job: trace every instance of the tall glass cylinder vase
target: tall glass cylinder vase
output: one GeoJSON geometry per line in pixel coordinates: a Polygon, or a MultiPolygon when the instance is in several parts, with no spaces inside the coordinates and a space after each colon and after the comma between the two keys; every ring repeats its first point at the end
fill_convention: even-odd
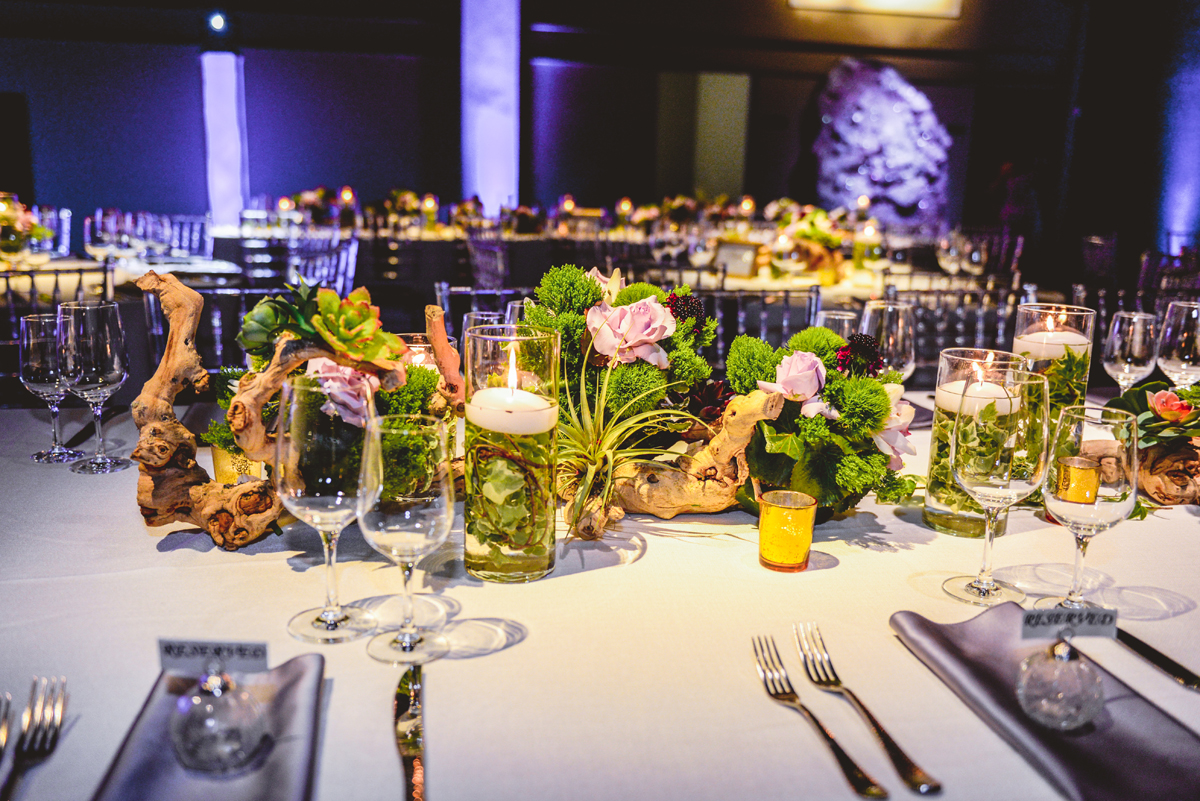
{"type": "Polygon", "coordinates": [[[478,326],[465,331],[466,424],[465,429],[465,565],[469,574],[485,580],[510,583],[537,580],[553,570],[555,562],[555,521],[556,501],[554,476],[558,414],[559,332],[517,324],[478,326]]]}
{"type": "Polygon", "coordinates": [[[1018,307],[1014,328],[1013,352],[1024,357],[1028,363],[1028,371],[1046,375],[1049,392],[1049,421],[1052,428],[1057,424],[1061,410],[1068,406],[1084,405],[1086,399],[1096,312],[1085,307],[1054,304],[1023,304],[1018,307]]]}
{"type": "MultiPolygon", "coordinates": [[[[950,447],[955,421],[967,383],[979,381],[980,371],[1005,368],[1024,369],[1024,358],[1010,352],[983,349],[955,348],[941,351],[939,359],[929,465],[923,515],[924,522],[937,531],[961,537],[982,538],[985,534],[985,519],[982,507],[963,490],[954,479],[950,459],[950,447]]],[[[997,520],[995,535],[1002,535],[1006,531],[1007,515],[1006,510],[997,520]]]]}

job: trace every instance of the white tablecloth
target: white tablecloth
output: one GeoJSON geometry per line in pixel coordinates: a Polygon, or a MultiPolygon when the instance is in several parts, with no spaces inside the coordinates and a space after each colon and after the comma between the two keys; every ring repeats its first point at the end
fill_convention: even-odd
{"type": "MultiPolygon", "coordinates": [[[[944,783],[943,799],[1054,799],[1053,789],[900,644],[887,625],[892,612],[909,608],[940,622],[964,620],[978,611],[942,594],[945,577],[978,569],[982,543],[938,534],[920,525],[920,508],[881,507],[866,501],[855,515],[819,527],[810,568],[801,574],[777,574],[758,566],[754,520],[742,513],[660,520],[634,516],[602,542],[560,544],[558,567],[550,577],[527,585],[487,585],[465,576],[453,545],[429,558],[418,591],[436,593],[454,608],[448,628],[458,652],[426,668],[427,788],[432,799],[829,799],[854,797],[824,746],[800,716],[768,700],[753,667],[750,636],[774,634],[800,694],[855,758],[899,799],[910,795],[846,701],[811,688],[789,641],[792,621],[818,620],[840,673],[916,761],[944,783]]],[[[27,460],[48,438],[48,416],[38,411],[0,411],[0,566],[0,689],[24,699],[31,674],[66,674],[72,689],[67,728],[55,756],[27,776],[25,800],[90,798],[158,674],[157,637],[269,641],[271,664],[316,649],[326,656],[327,691],[315,797],[323,801],[398,798],[402,776],[391,730],[391,702],[400,670],[371,661],[362,642],[319,648],[292,640],[283,628],[290,616],[323,600],[319,538],[302,524],[240,552],[220,552],[203,533],[144,529],[135,502],[136,470],[92,478],[27,460]]],[[[1087,561],[1104,599],[1119,603],[1126,628],[1194,669],[1200,669],[1200,634],[1194,600],[1200,596],[1200,528],[1195,507],[1172,509],[1145,523],[1127,522],[1094,540],[1087,561]]],[[[995,548],[998,573],[1044,588],[1067,579],[1073,549],[1068,533],[1020,510],[995,548]]],[[[1098,661],[1193,729],[1200,729],[1200,695],[1183,689],[1114,642],[1083,645],[1098,661]]],[[[340,546],[343,601],[395,594],[400,576],[350,528],[340,546]]],[[[126,414],[110,424],[112,448],[127,455],[137,434],[126,414]]],[[[82,410],[72,409],[63,427],[68,438],[87,421],[82,410]]],[[[923,473],[928,433],[916,435],[923,451],[909,465],[923,473]]],[[[461,550],[461,520],[453,536],[461,550]]]]}

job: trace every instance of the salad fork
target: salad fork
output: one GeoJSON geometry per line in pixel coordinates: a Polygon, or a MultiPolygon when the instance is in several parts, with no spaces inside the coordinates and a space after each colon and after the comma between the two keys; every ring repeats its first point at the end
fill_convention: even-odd
{"type": "Polygon", "coordinates": [[[44,760],[55,750],[60,732],[67,699],[65,677],[35,678],[32,685],[29,701],[21,717],[21,730],[15,745],[14,762],[8,777],[0,791],[0,801],[10,801],[21,778],[27,768],[44,760]]]}
{"type": "Polygon", "coordinates": [[[6,749],[9,730],[9,716],[11,705],[11,694],[5,692],[0,698],[0,758],[2,758],[6,749]]]}
{"type": "Polygon", "coordinates": [[[911,760],[849,688],[844,686],[835,670],[816,623],[807,623],[802,625],[793,624],[793,631],[797,649],[802,657],[806,673],[814,685],[824,690],[843,695],[866,721],[902,778],[911,790],[921,794],[940,793],[941,785],[911,760]]]}
{"type": "Polygon", "coordinates": [[[888,797],[887,791],[861,769],[836,741],[831,734],[799,699],[783,665],[773,637],[759,637],[752,640],[757,670],[767,692],[772,699],[801,713],[823,737],[853,789],[861,796],[867,798],[884,799],[888,797]]]}

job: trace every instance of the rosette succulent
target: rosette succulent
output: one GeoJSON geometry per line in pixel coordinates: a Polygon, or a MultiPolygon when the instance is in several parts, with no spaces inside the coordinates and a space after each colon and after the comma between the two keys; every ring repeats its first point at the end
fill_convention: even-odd
{"type": "Polygon", "coordinates": [[[343,300],[334,291],[322,288],[317,293],[317,314],[311,318],[312,326],[320,336],[335,352],[363,361],[372,361],[389,358],[404,348],[399,337],[383,330],[378,307],[371,305],[369,291],[361,287],[354,290],[343,300]]]}
{"type": "Polygon", "coordinates": [[[301,281],[299,287],[289,287],[292,294],[291,299],[280,296],[264,298],[244,317],[242,327],[237,337],[238,342],[249,355],[268,359],[273,352],[277,340],[284,332],[290,332],[300,339],[312,339],[318,336],[310,321],[317,312],[316,287],[308,285],[301,281]]]}

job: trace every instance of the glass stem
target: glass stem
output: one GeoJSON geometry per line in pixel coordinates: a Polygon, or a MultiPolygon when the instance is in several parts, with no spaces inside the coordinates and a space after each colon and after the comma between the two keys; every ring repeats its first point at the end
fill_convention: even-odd
{"type": "Polygon", "coordinates": [[[339,601],[338,582],[336,568],[336,551],[340,530],[325,531],[321,530],[320,534],[323,546],[326,578],[325,582],[327,598],[325,607],[320,614],[320,618],[325,621],[327,629],[333,630],[344,617],[339,601]]]}
{"type": "Polygon", "coordinates": [[[999,515],[1002,509],[987,507],[983,507],[985,526],[984,549],[981,567],[977,577],[974,582],[976,588],[986,592],[994,589],[996,585],[992,577],[992,554],[994,538],[999,515]]]}
{"type": "Polygon", "coordinates": [[[97,445],[94,457],[97,460],[106,458],[106,452],[102,421],[102,411],[103,403],[91,404],[92,409],[95,432],[97,439],[97,445]]]}
{"type": "Polygon", "coordinates": [[[60,441],[61,436],[60,431],[60,422],[59,418],[60,412],[59,401],[55,400],[47,401],[51,416],[52,434],[52,451],[56,451],[62,449],[60,441]]]}
{"type": "Polygon", "coordinates": [[[1077,534],[1075,538],[1076,546],[1074,571],[1071,588],[1065,600],[1064,605],[1072,607],[1080,607],[1085,605],[1083,598],[1084,562],[1088,545],[1090,538],[1084,537],[1077,534]]]}
{"type": "Polygon", "coordinates": [[[421,641],[421,635],[414,623],[414,605],[411,586],[411,580],[415,567],[413,562],[409,561],[400,564],[402,575],[402,625],[397,634],[395,642],[403,650],[410,651],[421,641]]]}

